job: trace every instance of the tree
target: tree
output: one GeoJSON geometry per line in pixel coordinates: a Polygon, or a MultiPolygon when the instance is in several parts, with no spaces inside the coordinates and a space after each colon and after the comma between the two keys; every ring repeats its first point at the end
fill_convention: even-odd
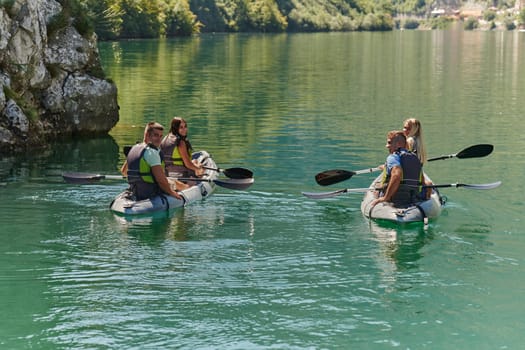
{"type": "Polygon", "coordinates": [[[165,33],[165,25],[164,21],[165,17],[166,4],[164,1],[156,0],[120,0],[119,10],[122,14],[122,28],[120,38],[157,38],[165,33]]]}
{"type": "Polygon", "coordinates": [[[195,33],[199,33],[202,24],[197,20],[197,16],[191,12],[188,0],[170,0],[168,3],[168,9],[166,19],[166,36],[173,36],[182,35],[187,36],[195,33]]]}
{"type": "Polygon", "coordinates": [[[252,29],[265,32],[277,32],[284,31],[287,26],[287,20],[280,12],[274,0],[245,0],[246,10],[246,14],[248,18],[248,22],[252,29]]]}

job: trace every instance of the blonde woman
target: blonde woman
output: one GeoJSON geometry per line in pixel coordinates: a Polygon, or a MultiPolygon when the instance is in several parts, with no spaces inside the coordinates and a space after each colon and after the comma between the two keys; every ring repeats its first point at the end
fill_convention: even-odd
{"type": "Polygon", "coordinates": [[[407,149],[412,152],[416,153],[422,165],[426,162],[427,158],[426,150],[424,145],[423,134],[421,124],[419,120],[414,118],[410,118],[405,120],[403,126],[403,131],[407,139],[407,149]]]}

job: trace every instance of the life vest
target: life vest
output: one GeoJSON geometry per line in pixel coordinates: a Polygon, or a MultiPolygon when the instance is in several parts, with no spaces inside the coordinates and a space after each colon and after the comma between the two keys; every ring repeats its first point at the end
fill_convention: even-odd
{"type": "MultiPolygon", "coordinates": [[[[140,143],[132,147],[128,154],[127,159],[128,168],[127,177],[130,188],[135,195],[137,200],[140,200],[153,197],[161,192],[160,188],[156,182],[150,166],[144,158],[144,154],[147,148],[158,149],[151,144],[140,143]]],[[[160,164],[164,169],[164,161],[160,164]]],[[[162,161],[162,153],[160,153],[161,159],[162,161]]]]}
{"type": "MultiPolygon", "coordinates": [[[[161,149],[164,154],[164,160],[167,167],[174,165],[179,166],[184,166],[183,159],[176,144],[179,137],[171,133],[169,133],[162,141],[161,145],[161,149]]],[[[187,148],[188,156],[191,160],[191,154],[193,153],[193,149],[187,148]]],[[[182,139],[181,142],[185,142],[182,139]]]]}
{"type": "MultiPolygon", "coordinates": [[[[417,155],[406,150],[400,149],[394,153],[399,156],[402,170],[402,175],[401,182],[398,189],[391,199],[391,201],[396,206],[412,204],[421,200],[422,198],[422,189],[421,185],[423,180],[422,166],[417,155]]],[[[383,181],[384,187],[385,189],[390,179],[390,174],[387,174],[385,169],[383,181]]]]}

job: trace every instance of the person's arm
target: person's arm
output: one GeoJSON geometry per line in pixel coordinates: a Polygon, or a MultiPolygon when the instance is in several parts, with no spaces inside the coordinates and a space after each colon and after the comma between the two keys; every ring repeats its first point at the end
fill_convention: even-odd
{"type": "Polygon", "coordinates": [[[151,167],[151,171],[157,183],[162,191],[169,195],[179,199],[183,198],[176,192],[172,189],[165,174],[163,167],[160,165],[156,165],[151,167]]]}
{"type": "MultiPolygon", "coordinates": [[[[425,197],[425,199],[429,199],[431,196],[433,189],[432,187],[426,187],[426,190],[424,191],[425,197]]],[[[423,184],[425,186],[432,186],[433,184],[433,183],[424,173],[423,184]]]]}
{"type": "Polygon", "coordinates": [[[414,144],[415,142],[413,137],[408,137],[406,141],[406,145],[408,150],[413,152],[417,150],[414,149],[414,144]]]}
{"type": "Polygon", "coordinates": [[[385,193],[383,197],[383,201],[385,201],[389,202],[396,193],[399,188],[401,182],[402,174],[402,168],[397,166],[392,168],[391,173],[390,179],[385,193]]]}
{"type": "Polygon", "coordinates": [[[127,177],[128,166],[127,161],[127,159],[122,166],[120,170],[121,174],[125,177],[127,177]]]}
{"type": "Polygon", "coordinates": [[[199,176],[203,174],[204,170],[202,167],[193,163],[188,154],[188,152],[187,147],[185,142],[180,142],[178,146],[179,154],[180,154],[183,161],[185,167],[195,172],[196,175],[199,176]]]}
{"type": "Polygon", "coordinates": [[[182,197],[172,189],[166,176],[164,168],[161,163],[160,155],[158,151],[147,148],[143,156],[145,160],[151,168],[151,172],[156,182],[162,191],[167,194],[179,199],[182,199],[182,197]]]}
{"type": "Polygon", "coordinates": [[[401,182],[402,174],[402,167],[396,166],[392,168],[389,182],[386,190],[384,195],[376,199],[372,204],[372,207],[381,202],[389,202],[396,193],[399,188],[401,182]]]}

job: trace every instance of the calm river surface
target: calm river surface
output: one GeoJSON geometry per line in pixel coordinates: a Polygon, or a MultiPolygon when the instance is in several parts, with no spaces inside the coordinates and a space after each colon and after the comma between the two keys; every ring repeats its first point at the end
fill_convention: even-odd
{"type": "Polygon", "coordinates": [[[207,35],[177,40],[100,43],[101,58],[106,72],[119,86],[120,121],[107,138],[59,143],[48,151],[31,156],[0,159],[0,313],[0,348],[5,349],[344,349],[522,349],[525,327],[525,255],[524,189],[525,33],[449,31],[272,35],[207,35]],[[64,183],[59,175],[65,170],[115,174],[123,159],[121,148],[140,139],[145,121],[156,120],[167,126],[175,114],[187,118],[194,148],[208,150],[222,168],[240,166],[254,170],[256,182],[247,192],[219,189],[207,200],[163,216],[131,221],[114,216],[108,209],[111,199],[127,186],[116,180],[81,187],[64,183]],[[374,176],[362,174],[338,185],[322,188],[314,182],[315,173],[334,168],[357,170],[379,165],[386,155],[385,132],[402,126],[403,119],[413,116],[422,119],[429,156],[455,153],[476,143],[492,143],[496,150],[486,158],[444,160],[427,164],[426,170],[436,183],[484,183],[502,180],[504,185],[494,190],[442,189],[448,200],[444,214],[425,229],[421,226],[389,227],[367,222],[359,211],[361,195],[346,195],[319,202],[301,196],[301,191],[322,191],[367,186],[374,176]]]}

